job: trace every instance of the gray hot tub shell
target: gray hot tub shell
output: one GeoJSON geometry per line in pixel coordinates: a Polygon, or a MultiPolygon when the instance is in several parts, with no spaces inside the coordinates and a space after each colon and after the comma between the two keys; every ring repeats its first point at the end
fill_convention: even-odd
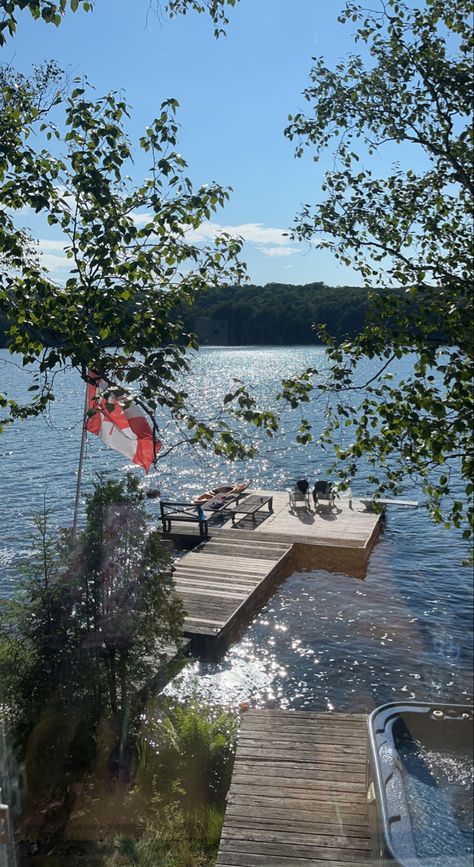
{"type": "Polygon", "coordinates": [[[397,749],[398,739],[401,732],[428,749],[461,751],[465,754],[472,750],[473,728],[473,712],[471,707],[456,705],[414,704],[391,703],[378,708],[370,715],[368,723],[368,754],[367,795],[370,827],[373,846],[372,851],[372,864],[397,864],[403,867],[420,867],[427,864],[455,864],[464,867],[472,864],[472,854],[452,860],[447,852],[439,851],[439,859],[426,859],[420,856],[416,846],[409,800],[407,793],[407,773],[397,749]]]}

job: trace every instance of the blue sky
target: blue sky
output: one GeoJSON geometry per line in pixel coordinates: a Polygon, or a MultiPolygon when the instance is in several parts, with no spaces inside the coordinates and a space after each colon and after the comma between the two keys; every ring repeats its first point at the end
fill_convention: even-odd
{"type": "MultiPolygon", "coordinates": [[[[234,188],[229,205],[214,218],[218,224],[245,236],[244,256],[251,281],[259,283],[274,281],[300,283],[322,280],[329,284],[360,283],[360,277],[341,265],[327,252],[289,243],[282,235],[290,227],[301,203],[318,201],[325,162],[315,165],[309,153],[301,160],[294,160],[292,144],[282,136],[288,114],[305,106],[301,93],[307,84],[312,55],[324,54],[330,63],[353,48],[350,26],[336,23],[343,0],[243,0],[231,11],[227,37],[214,40],[210,18],[192,13],[170,21],[147,12],[148,0],[96,0],[94,12],[69,14],[59,29],[34,21],[26,14],[20,15],[17,34],[3,50],[3,59],[28,74],[31,64],[52,58],[72,75],[85,74],[100,94],[112,89],[122,90],[133,111],[129,134],[136,140],[144,127],[157,113],[162,100],[171,96],[179,99],[181,131],[179,149],[190,165],[190,175],[197,184],[214,180],[234,188]]],[[[62,255],[60,238],[29,215],[24,218],[36,236],[41,237],[47,263],[60,274],[62,255]]],[[[137,178],[146,175],[147,165],[145,157],[136,164],[137,178]]]]}

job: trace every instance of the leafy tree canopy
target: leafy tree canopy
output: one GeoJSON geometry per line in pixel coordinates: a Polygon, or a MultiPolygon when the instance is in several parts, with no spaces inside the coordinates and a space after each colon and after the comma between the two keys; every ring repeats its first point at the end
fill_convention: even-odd
{"type": "MultiPolygon", "coordinates": [[[[237,259],[241,243],[223,232],[209,247],[191,242],[191,232],[227,201],[230,192],[215,182],[195,190],[186,174],[187,164],[177,149],[176,100],[163,102],[159,116],[147,127],[137,147],[149,157],[148,177],[136,186],[129,178],[134,154],[124,126],[130,110],[114,92],[97,99],[86,83],[62,94],[60,72],[51,64],[30,80],[4,69],[0,99],[2,103],[2,155],[0,159],[1,233],[4,265],[0,274],[0,311],[11,325],[7,333],[8,349],[21,354],[24,363],[38,362],[38,380],[30,387],[35,399],[25,408],[4,397],[0,399],[10,419],[40,412],[54,396],[54,375],[59,366],[73,365],[87,381],[90,369],[110,384],[108,394],[126,400],[132,382],[138,399],[156,425],[156,409],[167,409],[188,441],[209,445],[230,457],[243,456],[250,449],[238,437],[232,424],[223,417],[197,418],[182,384],[188,365],[187,349],[197,345],[176,311],[193,302],[196,294],[225,280],[240,280],[243,270],[237,259]],[[42,267],[31,241],[16,225],[12,214],[27,204],[46,219],[65,240],[65,252],[72,266],[65,284],[56,283],[42,267]],[[30,143],[33,132],[55,143],[55,149],[34,149],[30,143]],[[51,105],[59,119],[59,127],[51,121],[51,105]]],[[[272,415],[259,413],[251,396],[240,389],[226,409],[227,416],[245,415],[245,421],[264,423],[271,433],[275,423],[272,415]]]]}
{"type": "Polygon", "coordinates": [[[166,6],[166,10],[171,17],[181,14],[185,14],[189,11],[193,11],[200,14],[205,13],[209,14],[214,25],[214,34],[216,38],[225,33],[225,28],[229,21],[227,7],[234,7],[239,0],[169,0],[166,6]]]}
{"type": "Polygon", "coordinates": [[[200,342],[218,345],[313,345],[318,342],[318,336],[315,332],[314,323],[326,325],[329,333],[339,341],[358,332],[365,323],[367,304],[367,290],[362,287],[330,287],[321,282],[302,285],[271,283],[261,286],[251,284],[219,287],[197,296],[193,305],[183,310],[184,321],[198,334],[200,342]]]}
{"type": "MultiPolygon", "coordinates": [[[[68,10],[74,12],[80,9],[86,12],[93,10],[94,6],[93,0],[47,0],[0,0],[0,46],[5,44],[9,36],[13,36],[16,32],[19,12],[28,11],[34,19],[50,23],[58,27],[61,23],[64,16],[68,10]]],[[[224,33],[224,29],[229,21],[225,8],[235,6],[237,0],[170,0],[165,5],[165,11],[172,17],[192,11],[202,14],[208,13],[215,27],[214,33],[216,37],[224,33]]]]}
{"type": "Polygon", "coordinates": [[[59,26],[65,13],[68,8],[75,12],[80,6],[84,11],[90,11],[94,4],[85,0],[57,0],[57,2],[50,2],[50,0],[3,0],[0,4],[1,15],[0,26],[0,46],[6,43],[8,36],[13,36],[16,32],[18,20],[18,13],[24,10],[28,11],[34,19],[39,20],[59,26]]]}
{"type": "Polygon", "coordinates": [[[300,381],[287,381],[283,392],[290,401],[305,399],[326,399],[329,392],[335,395],[323,444],[334,441],[342,425],[352,429],[352,444],[336,449],[341,473],[355,474],[362,455],[373,465],[373,485],[397,491],[407,474],[422,482],[434,518],[460,525],[467,521],[466,538],[472,530],[473,450],[471,435],[473,400],[472,248],[473,134],[471,123],[474,87],[471,63],[473,42],[470,0],[418,0],[417,4],[388,0],[370,11],[349,0],[339,21],[357,23],[356,41],[364,46],[364,54],[353,54],[330,69],[322,58],[315,61],[305,95],[310,110],[291,116],[286,135],[297,143],[297,156],[312,148],[316,160],[331,147],[336,166],[325,175],[325,199],[318,205],[305,204],[296,222],[295,237],[325,244],[342,263],[355,266],[370,284],[401,287],[403,292],[382,296],[374,292],[367,326],[357,338],[340,346],[328,342],[333,375],[322,383],[314,371],[307,371],[300,381]],[[378,374],[362,385],[355,374],[363,359],[379,360],[378,374]],[[390,366],[404,356],[412,361],[410,373],[391,382],[390,366]],[[399,158],[388,176],[380,174],[380,166],[395,155],[399,158]],[[461,468],[464,492],[454,482],[453,467],[461,468]]]}

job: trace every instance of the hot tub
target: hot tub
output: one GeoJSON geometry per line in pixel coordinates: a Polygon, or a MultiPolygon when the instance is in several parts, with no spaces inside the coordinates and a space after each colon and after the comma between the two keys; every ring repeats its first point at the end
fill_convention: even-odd
{"type": "Polygon", "coordinates": [[[472,762],[473,758],[473,710],[469,707],[452,705],[402,704],[391,703],[376,709],[369,717],[368,781],[367,795],[372,843],[372,863],[381,865],[389,863],[412,867],[466,867],[473,864],[472,762]]]}

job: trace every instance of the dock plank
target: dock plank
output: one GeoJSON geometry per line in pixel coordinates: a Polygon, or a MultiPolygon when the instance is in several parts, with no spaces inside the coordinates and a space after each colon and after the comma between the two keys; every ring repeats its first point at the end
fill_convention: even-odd
{"type": "MultiPolygon", "coordinates": [[[[303,835],[299,832],[289,831],[284,831],[280,828],[271,831],[236,827],[231,828],[227,826],[222,835],[222,839],[228,839],[231,846],[238,841],[268,845],[278,844],[284,847],[290,846],[295,852],[297,846],[311,847],[312,850],[317,848],[345,850],[347,840],[344,835],[315,833],[307,833],[303,835]]],[[[370,851],[370,839],[365,837],[352,836],[350,845],[361,853],[370,851]]],[[[311,856],[316,853],[312,851],[311,856]]]]}
{"type": "Polygon", "coordinates": [[[366,727],[364,715],[268,711],[249,711],[243,715],[218,858],[217,867],[315,867],[322,865],[329,867],[361,867],[370,861],[370,841],[366,800],[366,727]]]}
{"type": "MultiPolygon", "coordinates": [[[[314,814],[309,812],[309,818],[305,821],[288,819],[284,811],[279,811],[283,814],[280,819],[273,814],[271,818],[257,818],[253,815],[242,815],[238,813],[231,813],[229,808],[226,828],[238,828],[242,827],[251,830],[270,831],[287,832],[292,833],[296,832],[301,835],[314,833],[314,814]]],[[[337,836],[341,834],[341,824],[338,820],[331,823],[329,816],[325,816],[323,821],[318,821],[318,833],[325,835],[333,835],[337,836]]],[[[350,826],[346,824],[343,829],[345,836],[366,839],[370,839],[364,827],[361,823],[358,827],[355,822],[350,826]]]]}
{"type": "Polygon", "coordinates": [[[175,563],[173,577],[175,590],[183,605],[185,634],[218,639],[227,631],[239,612],[259,593],[281,560],[291,550],[291,544],[270,546],[265,542],[259,545],[258,540],[242,545],[225,545],[212,547],[213,543],[211,539],[191,551],[175,563]]]}

